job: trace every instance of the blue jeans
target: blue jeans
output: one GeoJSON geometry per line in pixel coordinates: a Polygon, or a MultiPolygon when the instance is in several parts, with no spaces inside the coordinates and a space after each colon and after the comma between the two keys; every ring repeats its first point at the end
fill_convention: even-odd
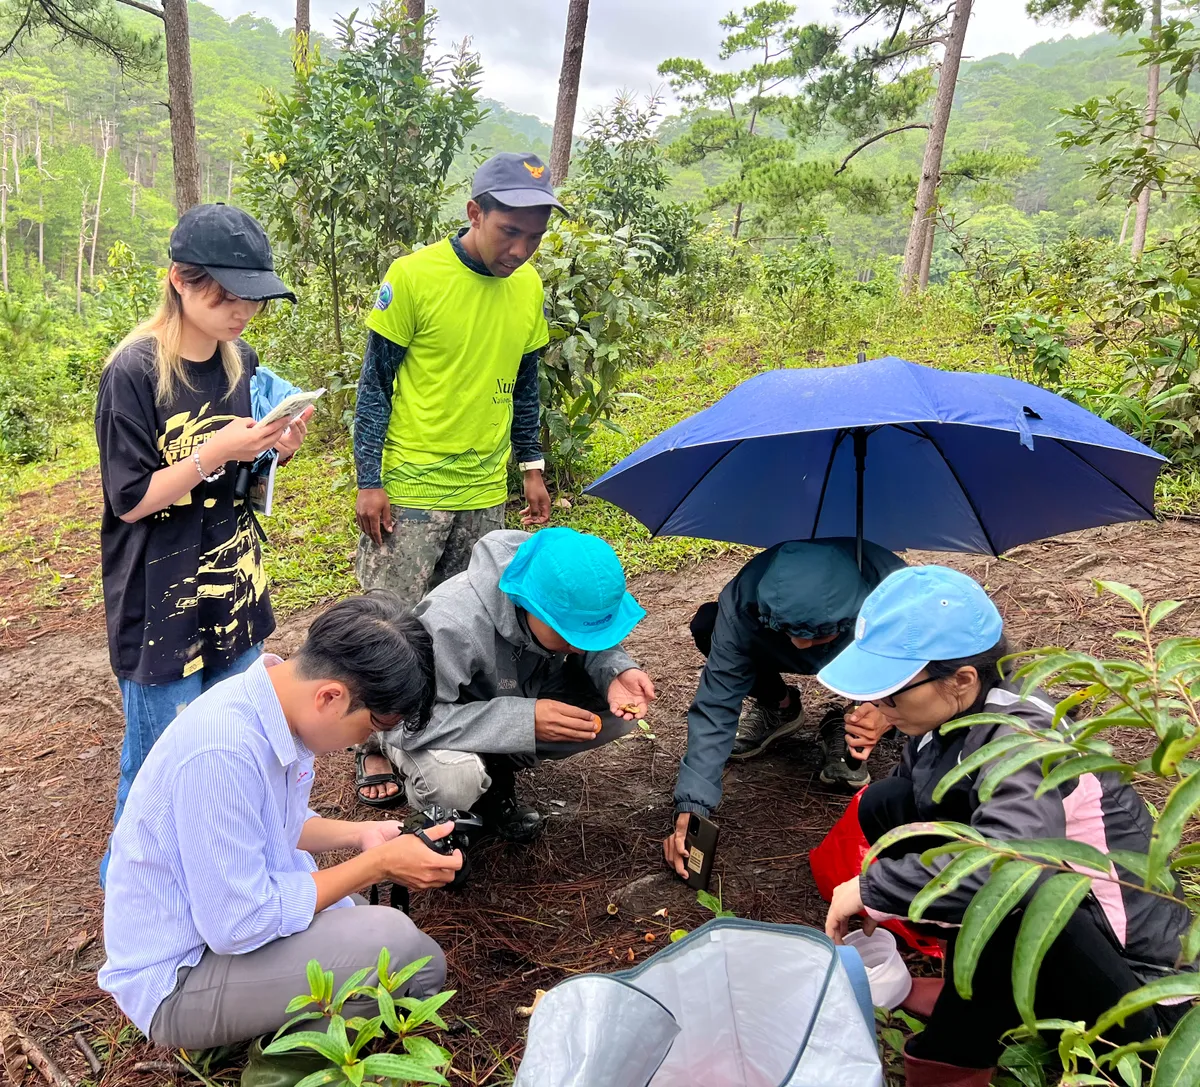
{"type": "MultiPolygon", "coordinates": [[[[126,679],[118,679],[126,721],[113,823],[114,828],[118,823],[135,777],[153,745],[182,709],[202,693],[225,678],[245,672],[262,654],[261,644],[253,647],[224,669],[203,669],[183,679],[163,684],[145,684],[126,679]]],[[[104,885],[110,850],[101,861],[101,886],[104,885]]]]}

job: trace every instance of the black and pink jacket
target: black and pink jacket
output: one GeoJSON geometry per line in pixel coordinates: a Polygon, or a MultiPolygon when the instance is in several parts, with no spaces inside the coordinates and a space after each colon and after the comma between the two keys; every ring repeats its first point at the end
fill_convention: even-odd
{"type": "MultiPolygon", "coordinates": [[[[920,820],[964,822],[991,839],[1069,838],[1106,851],[1117,849],[1146,852],[1154,825],[1144,802],[1133,788],[1114,773],[1086,774],[1038,798],[1034,794],[1043,777],[1038,762],[1004,779],[986,804],[978,799],[978,784],[982,771],[955,784],[937,805],[932,798],[935,786],[952,767],[986,743],[1015,731],[1008,725],[983,725],[942,735],[939,731],[910,741],[893,775],[911,778],[920,820]]],[[[1182,940],[1192,918],[1185,907],[1117,883],[1096,880],[1080,909],[1087,909],[1143,982],[1176,970],[1182,940]]],[[[911,899],[952,859],[949,855],[924,866],[917,852],[892,859],[881,859],[871,866],[861,882],[862,900],[873,917],[906,916],[911,899]]],[[[1018,685],[1004,682],[989,691],[980,712],[999,713],[1021,718],[1040,728],[1051,728],[1055,702],[1040,689],[1023,699],[1018,685]]],[[[988,878],[986,869],[965,880],[926,910],[926,921],[958,926],[972,897],[988,878]]],[[[1114,868],[1120,878],[1135,885],[1141,881],[1126,869],[1114,868]]]]}

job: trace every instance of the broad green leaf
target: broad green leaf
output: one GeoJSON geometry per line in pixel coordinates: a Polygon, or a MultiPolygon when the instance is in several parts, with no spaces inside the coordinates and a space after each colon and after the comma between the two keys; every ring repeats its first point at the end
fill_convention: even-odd
{"type": "Polygon", "coordinates": [[[973,976],[981,953],[999,925],[1023,899],[1042,874],[1042,868],[1032,862],[1014,861],[1000,868],[975,895],[964,914],[963,923],[956,942],[954,960],[954,984],[959,994],[965,999],[971,999],[973,976]]]}
{"type": "Polygon", "coordinates": [[[317,1020],[324,1018],[324,1013],[317,1011],[310,1011],[301,1013],[290,1018],[280,1027],[273,1037],[276,1038],[280,1037],[287,1033],[292,1027],[301,1022],[317,1020]]]}
{"type": "Polygon", "coordinates": [[[1128,1054],[1137,1054],[1145,1052],[1156,1052],[1166,1045],[1166,1036],[1158,1036],[1151,1039],[1121,1046],[1100,1055],[1096,1062],[1098,1068],[1114,1067],[1128,1054]]]}
{"type": "Polygon", "coordinates": [[[339,1049],[327,1033],[312,1031],[298,1031],[275,1040],[263,1049],[264,1054],[273,1055],[300,1049],[312,1049],[334,1063],[340,1065],[346,1056],[345,1048],[339,1049]]]}
{"type": "Polygon", "coordinates": [[[337,1014],[330,1016],[329,1023],[327,1029],[329,1037],[342,1055],[340,1062],[344,1063],[347,1055],[350,1050],[350,1046],[343,1017],[337,1014]]]}
{"type": "Polygon", "coordinates": [[[342,1066],[342,1072],[348,1082],[354,1087],[361,1087],[365,1076],[366,1072],[363,1062],[355,1060],[342,1066]]]}
{"type": "Polygon", "coordinates": [[[389,977],[390,965],[390,951],[385,945],[380,951],[376,967],[376,975],[380,984],[385,986],[389,977]]]}
{"type": "Polygon", "coordinates": [[[450,1055],[448,1051],[434,1043],[431,1039],[420,1036],[410,1036],[403,1040],[404,1047],[408,1054],[421,1061],[433,1067],[442,1067],[450,1063],[450,1055]]]}
{"type": "Polygon", "coordinates": [[[677,942],[688,934],[688,930],[682,929],[676,929],[671,932],[669,936],[669,941],[672,943],[677,942]]]}
{"type": "Polygon", "coordinates": [[[1006,849],[1029,858],[1036,858],[1077,865],[1090,871],[1107,875],[1110,871],[1110,856],[1088,844],[1070,839],[1039,839],[1024,840],[1020,839],[1006,841],[1000,844],[1006,849]]]}
{"type": "Polygon", "coordinates": [[[986,803],[991,800],[996,790],[1005,780],[1031,764],[1040,760],[1074,753],[1075,749],[1069,744],[1038,743],[1014,752],[989,768],[978,786],[979,801],[986,803]]]}
{"type": "Polygon", "coordinates": [[[1093,583],[1096,587],[1098,596],[1106,591],[1118,596],[1136,610],[1140,612],[1144,609],[1144,597],[1139,591],[1121,583],[1094,579],[1093,583]]]}
{"type": "Polygon", "coordinates": [[[1153,629],[1164,619],[1182,606],[1183,602],[1179,601],[1164,600],[1154,605],[1149,614],[1147,621],[1149,628],[1153,629]]]}
{"type": "Polygon", "coordinates": [[[313,1001],[322,1001],[324,997],[324,975],[318,960],[314,959],[308,962],[306,968],[307,981],[310,987],[310,994],[313,1001]]]}
{"type": "Polygon", "coordinates": [[[1128,871],[1138,877],[1145,886],[1154,886],[1168,894],[1174,892],[1176,884],[1174,877],[1168,872],[1160,872],[1153,883],[1147,880],[1148,870],[1148,859],[1145,854],[1124,850],[1110,850],[1108,854],[1109,860],[1115,865],[1128,871]]]}
{"type": "Polygon", "coordinates": [[[313,1003],[311,996],[307,995],[301,995],[292,999],[286,1007],[285,1012],[289,1014],[300,1010],[313,1003]]]}
{"type": "Polygon", "coordinates": [[[974,842],[949,839],[925,850],[920,856],[921,863],[927,866],[932,864],[934,860],[943,856],[960,854],[966,851],[979,848],[974,842]]]}
{"type": "Polygon", "coordinates": [[[448,1087],[448,1082],[440,1072],[421,1061],[407,1055],[386,1053],[369,1055],[363,1062],[366,1074],[414,1083],[441,1085],[441,1087],[448,1087]]]}
{"type": "Polygon", "coordinates": [[[393,993],[413,977],[432,960],[432,956],[426,956],[407,965],[388,978],[387,988],[393,993]]]}
{"type": "Polygon", "coordinates": [[[1182,780],[1170,793],[1159,817],[1156,821],[1148,853],[1148,876],[1152,880],[1168,866],[1171,853],[1178,844],[1184,828],[1200,806],[1200,773],[1182,780]]]}
{"type": "Polygon", "coordinates": [[[407,1019],[406,1030],[410,1032],[427,1022],[431,1022],[443,1029],[445,1025],[437,1014],[438,1010],[456,994],[456,990],[449,990],[434,995],[420,1002],[412,1011],[407,1019]]]}
{"type": "Polygon", "coordinates": [[[325,1084],[343,1081],[344,1079],[340,1066],[319,1070],[308,1075],[296,1083],[295,1087],[320,1087],[325,1084]]]}
{"type": "Polygon", "coordinates": [[[936,836],[967,839],[981,845],[987,842],[983,835],[968,825],[951,822],[917,822],[890,830],[874,843],[863,861],[861,872],[865,874],[871,862],[882,852],[898,842],[917,836],[936,836]]]}
{"type": "Polygon", "coordinates": [[[709,892],[704,890],[697,891],[697,902],[702,908],[706,909],[715,914],[721,912],[722,906],[721,902],[713,895],[709,892]]]}
{"type": "Polygon", "coordinates": [[[946,734],[966,728],[987,725],[1008,725],[1022,733],[1026,732],[1030,727],[1028,723],[1022,719],[1007,714],[989,713],[981,713],[966,716],[952,720],[941,726],[940,732],[946,734]]]}
{"type": "Polygon", "coordinates": [[[395,1003],[391,994],[387,989],[381,986],[377,992],[377,1000],[382,1019],[389,1029],[398,1034],[402,1033],[402,1025],[397,1015],[395,1003]]]}
{"type": "Polygon", "coordinates": [[[940,898],[956,889],[962,881],[981,869],[997,862],[997,855],[989,849],[976,847],[958,855],[932,880],[914,897],[910,905],[908,915],[911,920],[918,921],[922,919],[927,908],[940,898]]]}
{"type": "Polygon", "coordinates": [[[1023,1021],[1029,1023],[1036,1021],[1033,1006],[1037,975],[1046,953],[1091,888],[1091,876],[1063,873],[1050,877],[1037,891],[1024,913],[1014,949],[1012,973],[1014,998],[1023,1021]]]}
{"type": "Polygon", "coordinates": [[[1177,997],[1186,998],[1200,996],[1200,974],[1188,973],[1171,975],[1157,979],[1123,996],[1120,1001],[1102,1015],[1088,1032],[1089,1041],[1099,1038],[1114,1025],[1123,1025],[1129,1016],[1153,1006],[1163,1000],[1177,997]]]}
{"type": "Polygon", "coordinates": [[[322,987],[323,991],[322,999],[324,1003],[331,1003],[334,991],[335,978],[333,970],[328,970],[323,973],[322,987]]]}
{"type": "Polygon", "coordinates": [[[1158,1057],[1151,1082],[1151,1087],[1193,1087],[1200,1082],[1200,1007],[1195,1007],[1178,1022],[1158,1057]]]}
{"type": "Polygon", "coordinates": [[[1137,1055],[1132,1053],[1125,1053],[1116,1062],[1117,1070],[1128,1087],[1141,1087],[1143,1080],[1143,1070],[1141,1061],[1137,1055]]]}
{"type": "Polygon", "coordinates": [[[338,990],[331,1003],[335,1011],[340,1011],[341,1007],[372,971],[371,966],[358,970],[346,980],[338,990]]]}
{"type": "Polygon", "coordinates": [[[1025,1087],[1049,1087],[1045,1068],[1052,1055],[1052,1050],[1039,1038],[1028,1042],[1020,1042],[1007,1046],[999,1057],[998,1066],[1006,1071],[1015,1078],[1025,1087]]]}
{"type": "Polygon", "coordinates": [[[357,1028],[357,1035],[350,1048],[350,1053],[353,1058],[357,1059],[363,1048],[370,1042],[384,1034],[382,1027],[383,1020],[382,1016],[376,1016],[366,1021],[357,1028]]]}
{"type": "Polygon", "coordinates": [[[941,801],[952,786],[961,780],[968,777],[985,765],[998,759],[1016,749],[1024,749],[1038,746],[1041,742],[1035,738],[1022,734],[1004,736],[987,744],[960,761],[945,774],[939,781],[933,792],[934,803],[941,801]]]}
{"type": "Polygon", "coordinates": [[[1039,797],[1067,782],[1087,773],[1121,772],[1129,770],[1128,766],[1108,755],[1100,754],[1087,754],[1063,760],[1047,773],[1035,792],[1035,796],[1039,797]]]}

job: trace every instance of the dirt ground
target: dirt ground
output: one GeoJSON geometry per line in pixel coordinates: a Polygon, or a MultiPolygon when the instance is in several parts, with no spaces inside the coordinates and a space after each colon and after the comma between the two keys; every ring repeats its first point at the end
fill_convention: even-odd
{"type": "MultiPolygon", "coordinates": [[[[523,1044],[525,1021],[515,1014],[540,989],[578,971],[616,969],[649,956],[665,943],[669,928],[693,927],[707,918],[690,893],[662,869],[659,842],[668,829],[675,769],[686,742],[685,714],[703,661],[688,637],[688,622],[699,603],[714,598],[740,561],[729,555],[679,572],[640,577],[631,586],[649,614],[628,645],[655,679],[660,696],[649,717],[656,739],[635,734],[607,748],[525,774],[522,789],[550,818],[543,840],[528,849],[490,846],[473,857],[477,875],[463,892],[414,895],[413,918],[447,949],[458,1030],[444,1041],[455,1053],[456,1084],[505,1083],[523,1044]]],[[[38,619],[36,599],[5,584],[4,612],[41,636],[0,652],[0,968],[0,1006],[49,1051],[76,1084],[89,1073],[71,1035],[82,1030],[104,1060],[103,1085],[164,1082],[165,1071],[136,1072],[135,1062],[169,1057],[137,1040],[94,980],[103,956],[97,868],[111,817],[122,728],[119,694],[109,668],[99,609],[80,606],[38,619]]],[[[1187,602],[1169,621],[1170,632],[1195,631],[1200,579],[1200,525],[1178,521],[1098,529],[1019,548],[1001,560],[970,556],[909,555],[909,561],[942,561],[965,570],[983,582],[1007,618],[1014,645],[1062,644],[1094,652],[1112,652],[1111,633],[1128,625],[1128,615],[1113,599],[1096,600],[1089,579],[1104,578],[1134,584],[1152,600],[1169,596],[1187,602]]],[[[719,817],[723,837],[715,869],[727,907],[744,917],[820,925],[825,907],[814,889],[806,858],[847,802],[818,783],[819,757],[804,733],[761,760],[730,767],[719,817]]],[[[354,805],[348,754],[321,762],[313,806],[332,817],[368,816],[354,805]]],[[[285,654],[296,646],[312,613],[287,618],[269,647],[285,654]]],[[[818,720],[826,699],[811,680],[804,681],[809,719],[818,720]]],[[[873,755],[872,772],[885,773],[895,744],[873,755]]]]}

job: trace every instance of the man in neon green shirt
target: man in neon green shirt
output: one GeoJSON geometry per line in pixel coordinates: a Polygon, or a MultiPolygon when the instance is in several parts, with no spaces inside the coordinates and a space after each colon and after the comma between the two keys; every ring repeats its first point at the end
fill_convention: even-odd
{"type": "MultiPolygon", "coordinates": [[[[467,211],[470,226],[455,236],[395,260],[389,269],[367,322],[368,338],[358,390],[354,442],[358,487],[356,519],[361,532],[356,567],[363,588],[391,588],[412,608],[434,586],[465,569],[475,542],[503,525],[510,451],[514,449],[524,478],[525,525],[547,524],[550,510],[539,440],[538,364],[549,338],[541,280],[528,262],[538,247],[553,209],[563,209],[552,193],[547,167],[534,155],[505,153],[491,158],[477,170],[467,211]]],[[[391,806],[402,799],[393,767],[376,748],[359,750],[356,778],[360,799],[376,806],[391,806]]]]}

